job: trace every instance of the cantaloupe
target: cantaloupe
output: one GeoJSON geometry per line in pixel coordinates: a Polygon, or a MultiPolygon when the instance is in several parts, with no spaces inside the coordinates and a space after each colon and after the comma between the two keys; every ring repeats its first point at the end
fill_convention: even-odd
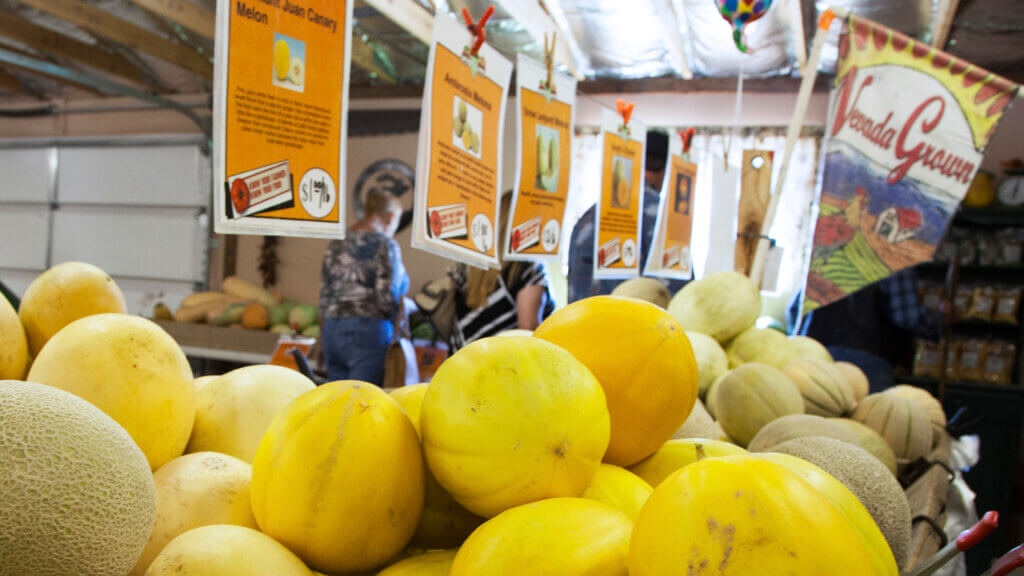
{"type": "Polygon", "coordinates": [[[685,330],[706,334],[723,344],[754,325],[761,311],[761,297],[756,284],[742,274],[728,271],[710,274],[700,279],[689,283],[676,294],[670,302],[668,309],[685,330]]]}
{"type": "MultiPolygon", "coordinates": [[[[428,467],[424,465],[425,488],[423,510],[411,541],[412,545],[430,549],[449,548],[457,548],[475,528],[484,522],[483,518],[468,511],[453,498],[436,480],[428,467]]],[[[420,416],[422,402],[428,388],[428,384],[422,383],[395,389],[389,395],[398,402],[415,428],[418,437],[421,437],[420,416]]]]}
{"type": "Polygon", "coordinates": [[[704,400],[712,384],[729,370],[729,362],[726,353],[718,343],[712,337],[696,332],[688,331],[687,335],[690,341],[697,364],[699,391],[699,397],[704,400]]]}
{"type": "Polygon", "coordinates": [[[586,491],[582,497],[604,503],[627,515],[631,521],[635,518],[653,490],[649,484],[634,473],[620,467],[602,463],[586,491]]]}
{"type": "Polygon", "coordinates": [[[671,299],[671,294],[665,285],[657,279],[646,277],[633,278],[621,283],[614,288],[611,294],[615,296],[630,297],[649,302],[666,309],[671,299]]]}
{"type": "Polygon", "coordinates": [[[415,530],[423,506],[424,482],[422,455],[415,430],[398,403],[374,385],[356,381],[339,381],[325,384],[298,397],[277,415],[261,441],[253,466],[251,493],[254,514],[262,532],[285,544],[311,567],[327,573],[354,572],[379,568],[407,545],[415,530]]]}
{"type": "Polygon", "coordinates": [[[553,498],[509,509],[488,521],[475,531],[460,548],[450,571],[450,576],[517,576],[530,574],[616,576],[628,576],[627,561],[632,523],[626,515],[603,503],[581,498],[553,498]]]}
{"type": "Polygon", "coordinates": [[[40,384],[0,380],[0,559],[0,572],[6,575],[57,576],[124,576],[135,565],[152,530],[156,505],[155,487],[146,458],[123,428],[93,405],[70,393],[40,384]]]}
{"type": "Polygon", "coordinates": [[[843,381],[838,372],[833,369],[833,364],[816,358],[804,358],[793,361],[784,367],[783,371],[796,385],[804,399],[805,413],[827,417],[839,417],[853,410],[856,402],[851,391],[843,381]]]}
{"type": "Polygon", "coordinates": [[[252,510],[249,495],[251,468],[249,464],[231,456],[212,452],[202,452],[178,457],[154,472],[157,495],[156,522],[148,543],[131,574],[135,576],[142,576],[154,559],[170,541],[186,531],[202,526],[216,524],[229,524],[258,529],[252,510]]]}
{"type": "Polygon", "coordinates": [[[27,341],[24,330],[16,312],[13,307],[1,293],[0,296],[0,380],[9,379],[20,379],[24,377],[29,357],[27,341]]]}
{"type": "Polygon", "coordinates": [[[97,314],[74,321],[51,338],[33,362],[27,380],[62,388],[79,396],[97,406],[125,428],[143,451],[154,470],[181,454],[187,444],[195,415],[195,396],[192,371],[187,359],[176,341],[156,324],[142,317],[119,314],[97,314]]]}
{"type": "Polygon", "coordinates": [[[897,473],[897,462],[895,454],[885,439],[874,430],[864,424],[848,418],[833,418],[829,420],[835,424],[845,428],[857,435],[858,440],[854,443],[878,458],[895,476],[897,473]]]}
{"type": "Polygon", "coordinates": [[[719,429],[715,422],[705,408],[702,402],[697,400],[688,418],[673,436],[673,439],[690,438],[718,439],[719,435],[719,429]]]}
{"type": "Polygon", "coordinates": [[[813,359],[832,364],[834,361],[826,347],[816,340],[812,338],[804,336],[793,336],[788,339],[790,353],[794,359],[813,359]]]}
{"type": "Polygon", "coordinates": [[[867,377],[861,369],[857,365],[847,362],[834,362],[834,368],[838,371],[852,393],[855,400],[858,403],[868,395],[869,391],[869,382],[867,377]]]}
{"type": "Polygon", "coordinates": [[[925,390],[917,387],[903,384],[891,387],[886,392],[913,399],[923,406],[926,410],[932,425],[935,430],[941,430],[945,428],[946,424],[946,418],[945,413],[941,404],[932,394],[925,390]]]}
{"type": "Polygon", "coordinates": [[[898,565],[902,568],[908,552],[911,528],[911,518],[910,509],[903,491],[896,479],[884,465],[861,448],[832,438],[816,437],[805,437],[792,440],[773,447],[773,451],[798,457],[815,464],[845,485],[865,506],[886,538],[898,565]]]}
{"type": "Polygon", "coordinates": [[[276,415],[298,396],[315,388],[315,384],[299,372],[284,367],[272,365],[252,365],[231,371],[206,384],[197,392],[195,422],[186,451],[190,453],[208,451],[224,453],[251,463],[254,458],[261,439],[276,415]]]}
{"type": "Polygon", "coordinates": [[[780,369],[796,358],[785,335],[773,329],[750,328],[734,338],[725,348],[730,368],[734,368],[743,364],[755,362],[772,366],[780,369]]]}
{"type": "Polygon", "coordinates": [[[710,393],[716,410],[715,415],[725,432],[741,446],[746,446],[763,426],[775,419],[790,414],[800,414],[804,412],[804,402],[799,390],[793,382],[779,370],[771,366],[758,363],[748,363],[732,370],[715,383],[710,393]]]}
{"type": "Polygon", "coordinates": [[[655,453],[646,459],[632,466],[630,470],[655,488],[669,476],[682,468],[707,458],[711,458],[742,454],[747,454],[746,450],[734,444],[718,440],[690,439],[674,439],[667,442],[655,453]]]}
{"type": "Polygon", "coordinates": [[[145,576],[249,576],[258,575],[291,576],[311,576],[311,572],[295,554],[269,536],[249,528],[232,525],[210,525],[193,529],[182,534],[170,542],[151,564],[145,576]]]}
{"type": "Polygon", "coordinates": [[[52,267],[36,278],[28,287],[20,303],[19,316],[26,333],[31,354],[36,357],[44,345],[53,335],[72,322],[90,315],[108,313],[125,313],[126,307],[123,294],[111,277],[98,267],[80,262],[67,262],[52,267]]]}
{"type": "Polygon", "coordinates": [[[400,561],[377,573],[377,576],[448,576],[456,555],[457,550],[432,550],[400,561]]]}
{"type": "Polygon", "coordinates": [[[889,443],[899,461],[912,461],[927,455],[932,445],[933,431],[926,408],[917,401],[897,394],[884,392],[870,395],[862,401],[852,415],[852,418],[875,430],[889,443]]]}

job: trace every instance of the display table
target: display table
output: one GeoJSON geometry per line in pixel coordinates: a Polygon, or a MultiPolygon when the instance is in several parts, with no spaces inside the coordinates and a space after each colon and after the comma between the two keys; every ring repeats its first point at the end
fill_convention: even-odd
{"type": "Polygon", "coordinates": [[[278,333],[216,326],[207,324],[198,324],[158,320],[157,323],[177,341],[186,355],[191,358],[209,359],[248,364],[260,364],[269,362],[280,337],[278,333]]]}

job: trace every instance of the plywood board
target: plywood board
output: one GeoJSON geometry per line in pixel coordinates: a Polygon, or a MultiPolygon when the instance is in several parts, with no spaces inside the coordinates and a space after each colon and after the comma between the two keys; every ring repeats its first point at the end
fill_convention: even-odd
{"type": "Polygon", "coordinates": [[[749,276],[757,246],[757,239],[760,234],[770,199],[773,161],[772,151],[754,150],[744,150],[741,169],[741,191],[738,212],[737,236],[734,260],[735,270],[749,276]]]}

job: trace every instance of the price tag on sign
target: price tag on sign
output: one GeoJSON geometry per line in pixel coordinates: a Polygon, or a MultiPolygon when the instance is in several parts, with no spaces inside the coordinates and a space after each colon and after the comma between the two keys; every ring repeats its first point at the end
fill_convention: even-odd
{"type": "Polygon", "coordinates": [[[281,335],[269,363],[273,365],[282,366],[298,371],[298,367],[292,355],[292,350],[297,349],[307,356],[316,342],[316,338],[299,336],[281,335]]]}

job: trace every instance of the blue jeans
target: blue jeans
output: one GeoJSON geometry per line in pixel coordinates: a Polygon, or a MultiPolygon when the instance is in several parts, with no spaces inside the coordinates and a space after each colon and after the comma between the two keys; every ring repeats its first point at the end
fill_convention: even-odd
{"type": "Polygon", "coordinates": [[[359,380],[379,386],[383,383],[386,351],[393,338],[394,328],[391,321],[379,319],[351,317],[352,318],[328,318],[323,321],[321,341],[329,381],[346,380],[359,380]]]}

